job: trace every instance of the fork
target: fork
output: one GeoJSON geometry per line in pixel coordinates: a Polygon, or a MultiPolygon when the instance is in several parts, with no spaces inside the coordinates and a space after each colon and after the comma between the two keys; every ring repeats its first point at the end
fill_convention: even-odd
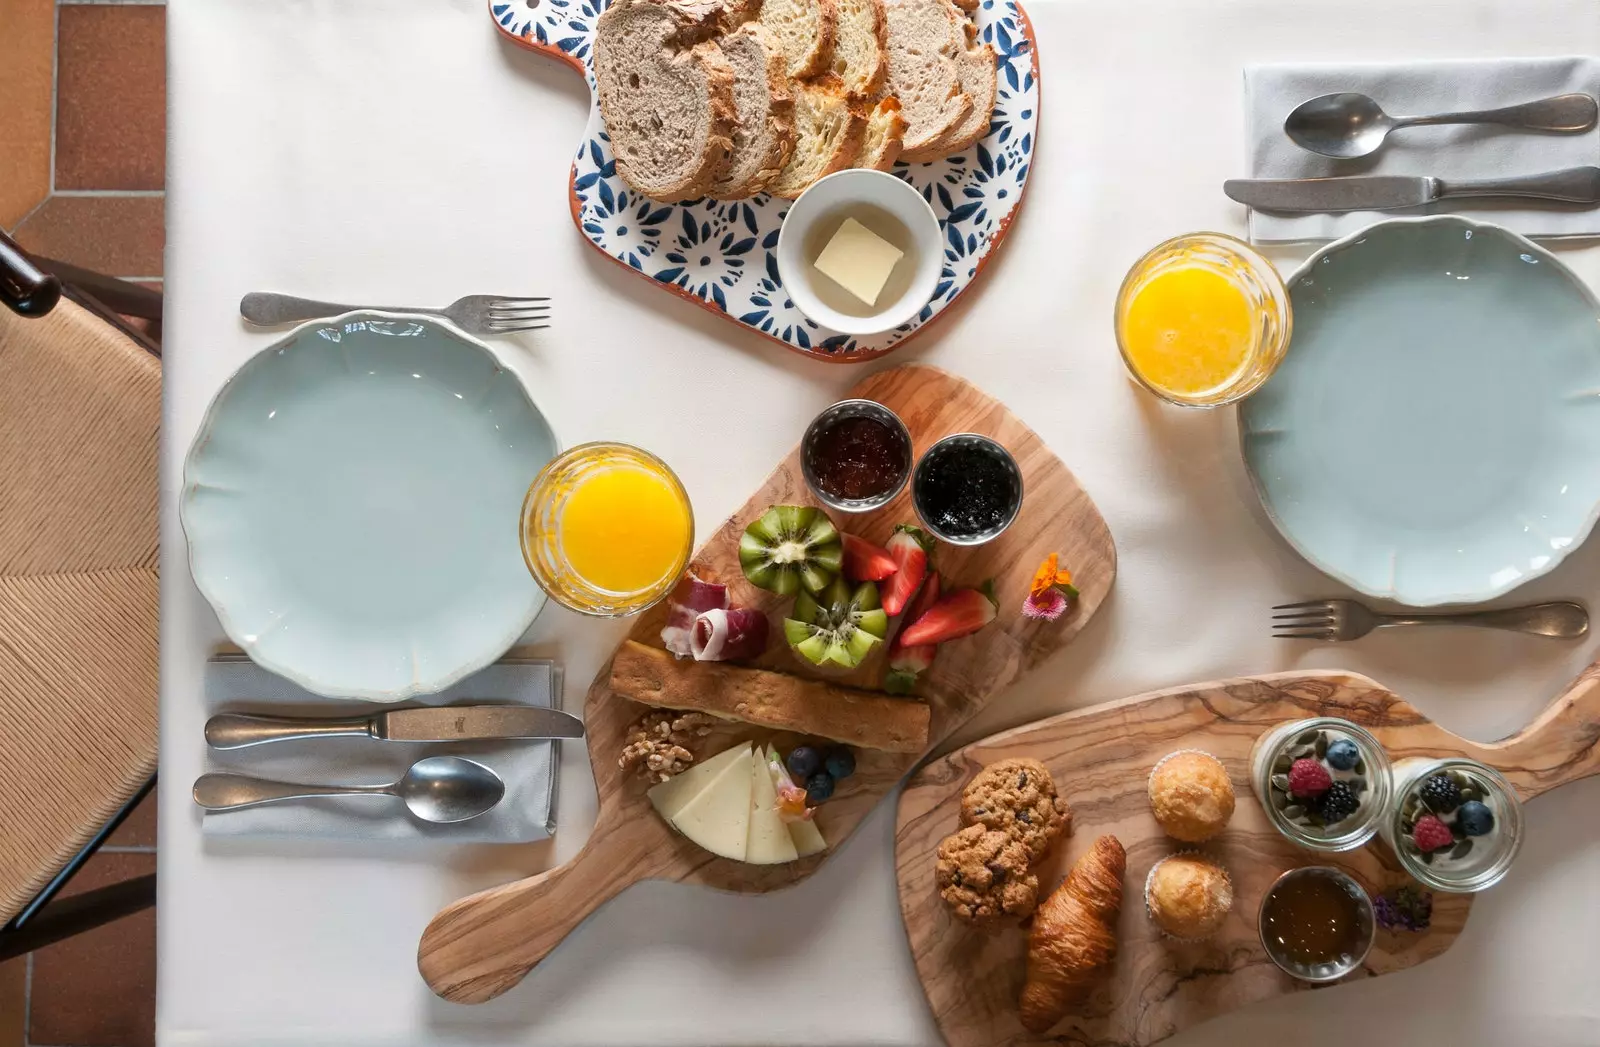
{"type": "Polygon", "coordinates": [[[548,328],[549,308],[547,297],[508,297],[485,295],[468,295],[443,308],[387,307],[354,306],[306,299],[270,292],[253,292],[245,295],[240,301],[240,313],[247,322],[259,326],[276,326],[338,315],[362,309],[378,311],[442,316],[472,335],[483,337],[548,328]]]}
{"type": "Polygon", "coordinates": [[[1273,616],[1275,637],[1286,639],[1304,639],[1338,642],[1358,639],[1378,628],[1420,625],[1464,625],[1498,629],[1558,638],[1574,639],[1587,635],[1589,614],[1581,604],[1567,601],[1551,602],[1513,608],[1457,613],[1413,614],[1378,614],[1354,600],[1330,599],[1274,606],[1273,610],[1289,612],[1273,616]]]}

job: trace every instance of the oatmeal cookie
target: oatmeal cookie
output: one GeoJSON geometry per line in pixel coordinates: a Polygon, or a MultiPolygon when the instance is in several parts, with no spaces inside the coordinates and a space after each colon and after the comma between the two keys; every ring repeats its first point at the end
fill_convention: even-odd
{"type": "Polygon", "coordinates": [[[1026,848],[1009,834],[974,824],[945,838],[937,849],[936,882],[941,896],[957,918],[979,924],[1005,915],[1021,919],[1031,915],[1037,905],[1038,879],[1029,869],[1029,856],[1026,848]]]}
{"type": "Polygon", "coordinates": [[[1031,759],[1020,758],[1002,761],[985,768],[963,789],[961,824],[1004,832],[1025,846],[1031,860],[1038,861],[1070,825],[1070,807],[1058,794],[1052,778],[1041,762],[1031,759]]]}

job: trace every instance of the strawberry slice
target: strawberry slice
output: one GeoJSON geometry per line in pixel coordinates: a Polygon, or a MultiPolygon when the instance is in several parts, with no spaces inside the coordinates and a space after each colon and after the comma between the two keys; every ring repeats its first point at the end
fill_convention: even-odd
{"type": "Polygon", "coordinates": [[[881,588],[881,600],[884,611],[892,617],[903,611],[923,581],[929,567],[929,551],[932,545],[932,539],[919,528],[903,524],[897,526],[885,548],[897,565],[897,569],[881,588]]]}
{"type": "Polygon", "coordinates": [[[991,579],[979,589],[961,589],[945,595],[926,612],[900,633],[898,642],[911,646],[942,643],[977,632],[996,618],[998,608],[991,579]]]}
{"type": "Polygon", "coordinates": [[[843,572],[848,579],[855,582],[880,581],[889,577],[898,570],[897,562],[886,549],[852,535],[841,533],[843,545],[843,572]]]}
{"type": "MultiPolygon", "coordinates": [[[[888,662],[889,670],[885,678],[885,689],[891,694],[908,695],[914,692],[917,677],[932,666],[937,647],[931,644],[906,646],[898,635],[891,647],[888,662]]],[[[928,574],[926,580],[907,610],[905,621],[909,623],[918,620],[938,601],[941,590],[939,574],[934,570],[928,574]]]]}

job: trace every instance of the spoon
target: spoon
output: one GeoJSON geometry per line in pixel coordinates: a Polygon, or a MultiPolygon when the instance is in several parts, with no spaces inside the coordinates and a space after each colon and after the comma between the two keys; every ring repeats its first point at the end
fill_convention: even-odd
{"type": "Polygon", "coordinates": [[[493,809],[504,796],[505,784],[493,770],[479,763],[454,756],[435,756],[416,761],[399,781],[386,785],[364,786],[326,786],[275,781],[227,772],[206,773],[195,781],[192,797],[199,806],[211,811],[231,811],[268,803],[321,796],[362,795],[390,795],[402,799],[416,818],[432,823],[455,823],[475,818],[493,809]]]}
{"type": "Polygon", "coordinates": [[[1363,94],[1347,92],[1322,95],[1299,104],[1288,116],[1283,127],[1288,137],[1303,148],[1324,155],[1345,159],[1367,156],[1379,150],[1390,132],[1401,127],[1447,124],[1491,124],[1522,130],[1572,134],[1585,132],[1595,127],[1600,108],[1593,97],[1580,93],[1565,94],[1505,108],[1414,117],[1390,117],[1374,99],[1363,94]]]}

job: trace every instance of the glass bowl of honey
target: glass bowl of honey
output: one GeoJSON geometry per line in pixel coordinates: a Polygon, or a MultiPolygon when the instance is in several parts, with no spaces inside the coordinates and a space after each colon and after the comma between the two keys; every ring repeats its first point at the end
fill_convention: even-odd
{"type": "Polygon", "coordinates": [[[1169,239],[1144,255],[1125,276],[1116,300],[1115,331],[1121,356],[1133,380],[1166,402],[1187,407],[1215,407],[1238,401],[1258,389],[1273,373],[1287,350],[1292,329],[1291,303],[1284,282],[1272,264],[1244,242],[1221,233],[1200,232],[1169,239]]]}
{"type": "Polygon", "coordinates": [[[691,503],[679,479],[661,459],[635,446],[597,441],[574,447],[552,460],[540,472],[525,495],[520,524],[521,551],[530,573],[551,598],[574,611],[601,617],[619,617],[641,612],[668,595],[687,567],[692,551],[694,527],[691,503]]]}
{"type": "Polygon", "coordinates": [[[1376,930],[1373,902],[1364,887],[1346,872],[1332,866],[1307,866],[1286,871],[1267,889],[1257,918],[1261,944],[1275,964],[1294,978],[1313,983],[1332,982],[1349,974],[1362,966],[1374,942],[1376,930]]]}

